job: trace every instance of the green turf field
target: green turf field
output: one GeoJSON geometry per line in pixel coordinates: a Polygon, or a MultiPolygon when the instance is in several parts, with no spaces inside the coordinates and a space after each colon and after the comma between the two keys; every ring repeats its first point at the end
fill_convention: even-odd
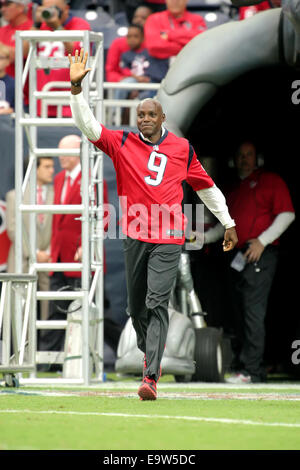
{"type": "Polygon", "coordinates": [[[144,402],[139,400],[136,393],[139,383],[137,379],[121,381],[114,378],[109,381],[92,387],[26,386],[11,388],[0,387],[0,450],[53,450],[58,449],[69,450],[116,450],[149,450],[158,449],[162,450],[241,449],[300,449],[300,384],[276,384],[243,386],[238,388],[225,384],[177,384],[169,377],[162,378],[158,388],[159,400],[152,402],[144,402]]]}

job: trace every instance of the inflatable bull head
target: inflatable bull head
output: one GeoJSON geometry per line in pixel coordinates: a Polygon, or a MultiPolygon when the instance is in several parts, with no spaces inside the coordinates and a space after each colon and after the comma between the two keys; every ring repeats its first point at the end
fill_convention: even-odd
{"type": "MultiPolygon", "coordinates": [[[[220,88],[243,74],[260,67],[273,66],[286,64],[300,69],[300,0],[282,0],[282,7],[269,9],[245,20],[226,23],[211,29],[197,36],[184,47],[175,60],[160,88],[157,97],[161,103],[167,116],[166,127],[180,136],[185,135],[200,110],[220,88]]],[[[231,0],[235,6],[245,6],[256,3],[262,0],[231,0]]]]}

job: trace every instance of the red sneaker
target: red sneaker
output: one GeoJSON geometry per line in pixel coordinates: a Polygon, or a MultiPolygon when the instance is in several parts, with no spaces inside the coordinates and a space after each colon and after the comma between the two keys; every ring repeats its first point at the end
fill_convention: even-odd
{"type": "Polygon", "coordinates": [[[138,395],[140,396],[141,400],[156,400],[157,396],[156,384],[155,380],[148,378],[150,377],[145,377],[141,385],[138,390],[138,395]]]}

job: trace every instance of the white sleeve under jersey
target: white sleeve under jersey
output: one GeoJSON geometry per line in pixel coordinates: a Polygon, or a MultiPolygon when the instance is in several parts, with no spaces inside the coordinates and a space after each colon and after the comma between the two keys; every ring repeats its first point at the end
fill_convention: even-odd
{"type": "Polygon", "coordinates": [[[204,189],[197,191],[199,197],[207,207],[216,217],[220,222],[225,229],[235,226],[235,222],[230,216],[224,195],[216,185],[212,186],[212,187],[204,189]]]}
{"type": "Polygon", "coordinates": [[[84,97],[82,92],[76,95],[71,94],[70,107],[71,107],[72,115],[76,125],[87,138],[94,142],[100,139],[102,129],[101,125],[96,119],[84,97]]]}

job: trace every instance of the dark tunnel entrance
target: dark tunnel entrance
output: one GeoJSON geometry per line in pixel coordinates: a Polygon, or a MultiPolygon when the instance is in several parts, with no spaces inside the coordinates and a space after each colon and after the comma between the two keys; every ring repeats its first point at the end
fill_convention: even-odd
{"type": "MultiPolygon", "coordinates": [[[[300,120],[300,92],[297,93],[296,82],[299,78],[299,73],[293,68],[280,66],[255,70],[240,77],[220,90],[202,109],[194,121],[187,136],[193,144],[200,160],[204,157],[211,157],[213,164],[215,182],[222,188],[231,177],[233,170],[228,167],[228,160],[234,153],[239,142],[244,139],[254,139],[264,156],[266,169],[280,174],[289,187],[296,212],[296,220],[281,237],[279,261],[269,300],[266,322],[266,342],[265,361],[271,371],[291,374],[300,378],[300,365],[293,365],[291,359],[293,353],[292,344],[295,340],[300,340],[300,319],[298,303],[297,261],[298,257],[297,238],[299,217],[298,212],[298,172],[300,153],[299,142],[300,120]]],[[[226,282],[226,272],[227,266],[222,252],[221,241],[191,253],[191,263],[196,289],[201,301],[203,309],[208,313],[207,319],[209,326],[222,327],[230,332],[230,304],[226,282]]]]}

